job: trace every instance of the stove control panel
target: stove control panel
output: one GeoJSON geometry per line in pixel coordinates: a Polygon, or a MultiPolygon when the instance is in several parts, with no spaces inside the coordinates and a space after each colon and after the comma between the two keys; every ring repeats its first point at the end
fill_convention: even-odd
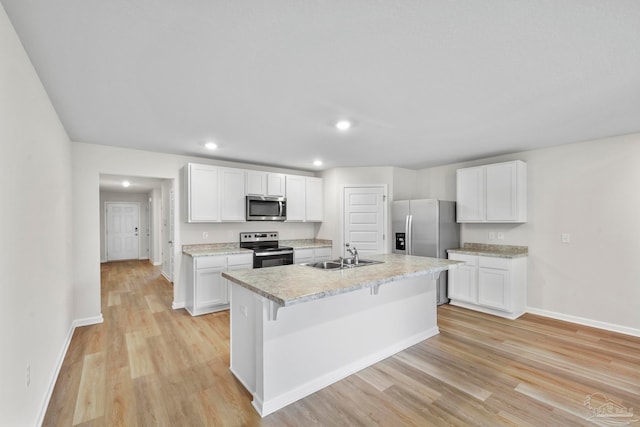
{"type": "Polygon", "coordinates": [[[249,233],[240,233],[240,242],[252,242],[271,241],[275,241],[279,240],[279,232],[251,232],[249,233]]]}

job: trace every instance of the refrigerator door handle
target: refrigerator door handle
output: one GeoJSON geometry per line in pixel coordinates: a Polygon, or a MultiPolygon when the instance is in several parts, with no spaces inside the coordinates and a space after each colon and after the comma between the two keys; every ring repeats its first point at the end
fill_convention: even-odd
{"type": "Polygon", "coordinates": [[[405,229],[406,236],[405,241],[406,239],[406,254],[408,255],[412,255],[412,215],[407,215],[406,220],[406,225],[405,229]]]}

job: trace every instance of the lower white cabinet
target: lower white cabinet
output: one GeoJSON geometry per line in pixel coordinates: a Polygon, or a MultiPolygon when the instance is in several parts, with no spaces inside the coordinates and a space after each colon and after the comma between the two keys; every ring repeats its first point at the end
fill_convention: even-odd
{"type": "Polygon", "coordinates": [[[527,257],[507,258],[450,253],[449,259],[462,261],[466,264],[448,272],[448,296],[451,300],[451,304],[507,318],[514,319],[523,314],[526,308],[527,257]]]}
{"type": "Polygon", "coordinates": [[[186,267],[186,294],[185,309],[193,316],[205,314],[229,308],[229,282],[221,276],[221,272],[244,269],[251,269],[253,265],[253,254],[235,254],[233,255],[222,255],[193,257],[185,255],[186,267]]]}
{"type": "Polygon", "coordinates": [[[327,261],[331,259],[332,251],[331,247],[321,247],[319,248],[314,248],[294,249],[294,263],[296,264],[327,261]]]}

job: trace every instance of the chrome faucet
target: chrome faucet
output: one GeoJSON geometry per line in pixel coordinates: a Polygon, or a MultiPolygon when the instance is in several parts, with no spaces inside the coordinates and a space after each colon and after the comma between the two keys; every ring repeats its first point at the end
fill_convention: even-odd
{"type": "Polygon", "coordinates": [[[359,255],[357,250],[355,246],[353,247],[350,246],[350,243],[346,243],[345,245],[346,247],[346,251],[350,253],[353,259],[354,264],[358,264],[359,262],[359,255]]]}

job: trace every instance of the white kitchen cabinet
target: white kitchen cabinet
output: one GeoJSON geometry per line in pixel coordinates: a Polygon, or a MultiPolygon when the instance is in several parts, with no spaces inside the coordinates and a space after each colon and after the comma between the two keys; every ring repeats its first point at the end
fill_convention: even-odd
{"type": "Polygon", "coordinates": [[[476,287],[477,256],[473,256],[460,254],[450,254],[449,259],[461,261],[466,263],[457,268],[448,271],[448,297],[455,300],[473,303],[476,301],[476,287]]]}
{"type": "Polygon", "coordinates": [[[294,249],[294,263],[296,264],[318,262],[327,261],[332,259],[331,257],[332,249],[329,247],[320,247],[318,248],[308,248],[294,249]]]}
{"type": "Polygon", "coordinates": [[[220,275],[225,271],[253,268],[253,254],[245,254],[193,257],[185,255],[186,267],[186,294],[185,309],[193,316],[200,315],[222,310],[229,309],[229,282],[220,275]]]}
{"type": "Polygon", "coordinates": [[[220,198],[219,202],[220,208],[220,221],[246,221],[245,206],[245,198],[244,194],[245,188],[245,170],[230,168],[220,168],[219,174],[220,182],[220,198]]]}
{"type": "Polygon", "coordinates": [[[332,248],[330,247],[323,247],[321,248],[315,248],[314,251],[314,262],[317,262],[328,261],[332,259],[332,248]]]}
{"type": "Polygon", "coordinates": [[[267,191],[267,176],[266,172],[246,170],[246,195],[266,195],[267,191]]]}
{"type": "Polygon", "coordinates": [[[285,197],[286,193],[286,176],[283,174],[267,173],[267,196],[285,197]]]}
{"type": "Polygon", "coordinates": [[[288,175],[286,178],[286,188],[287,210],[287,221],[305,221],[306,217],[306,181],[304,176],[300,176],[288,175]]]}
{"type": "Polygon", "coordinates": [[[458,169],[456,174],[457,204],[457,222],[492,223],[507,223],[512,222],[519,223],[527,221],[527,194],[526,163],[519,161],[512,161],[501,163],[493,164],[470,168],[458,169]]]}
{"type": "Polygon", "coordinates": [[[287,175],[286,180],[287,216],[287,221],[292,222],[321,222],[323,219],[323,201],[322,178],[287,175]]]}
{"type": "Polygon", "coordinates": [[[306,197],[305,202],[306,221],[311,222],[323,222],[323,187],[322,178],[306,177],[305,180],[305,195],[306,197]]]}
{"type": "Polygon", "coordinates": [[[526,308],[527,257],[505,258],[449,253],[449,259],[462,261],[466,264],[448,272],[448,296],[451,300],[451,304],[507,318],[514,319],[523,314],[526,308]]]}
{"type": "Polygon", "coordinates": [[[191,223],[198,222],[216,222],[220,220],[219,207],[219,168],[214,166],[189,163],[183,168],[183,177],[184,187],[183,191],[185,203],[183,204],[184,208],[184,217],[186,221],[191,223]]]}
{"type": "Polygon", "coordinates": [[[246,195],[284,197],[286,193],[286,174],[272,173],[258,171],[246,170],[246,195]]]}

